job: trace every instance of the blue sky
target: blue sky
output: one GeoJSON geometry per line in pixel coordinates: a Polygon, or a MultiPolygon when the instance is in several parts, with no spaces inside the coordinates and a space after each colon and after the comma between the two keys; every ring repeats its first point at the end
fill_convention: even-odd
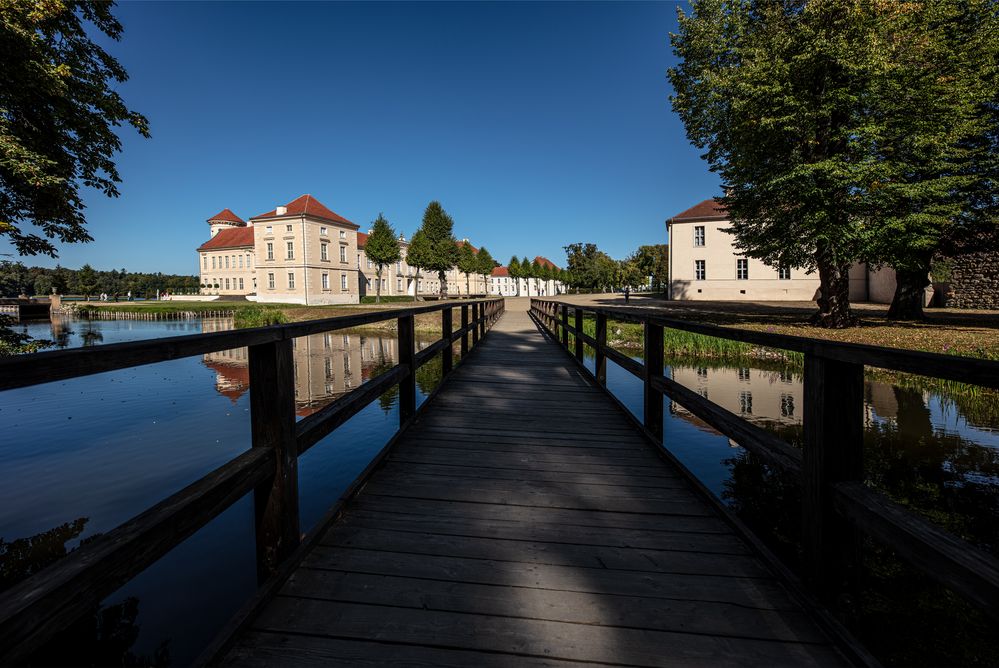
{"type": "MultiPolygon", "coordinates": [[[[123,181],[118,200],[87,193],[88,217],[93,244],[61,246],[60,264],[197,274],[196,247],[208,237],[207,217],[227,206],[245,219],[308,192],[365,230],[380,211],[407,237],[416,229],[428,200],[439,199],[455,220],[455,236],[469,238],[505,263],[511,255],[543,255],[563,265],[565,244],[589,241],[619,259],[639,245],[665,242],[664,219],[720,191],[717,177],[709,172],[669,107],[666,69],[674,63],[667,36],[676,26],[676,3],[265,3],[125,2],[115,10],[126,28],[122,42],[109,46],[132,76],[119,90],[129,105],[149,117],[153,139],[145,140],[123,129],[124,149],[118,160],[123,181]]],[[[27,257],[25,263],[53,266],[57,260],[27,257]]]]}

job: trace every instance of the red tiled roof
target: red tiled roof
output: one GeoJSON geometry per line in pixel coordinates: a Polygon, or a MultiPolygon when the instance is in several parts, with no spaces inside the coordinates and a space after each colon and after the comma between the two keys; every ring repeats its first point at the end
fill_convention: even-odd
{"type": "Polygon", "coordinates": [[[556,268],[560,268],[552,262],[546,258],[542,256],[536,256],[534,260],[543,266],[550,266],[556,268]]]}
{"type": "Polygon", "coordinates": [[[357,232],[357,244],[358,248],[364,248],[369,235],[366,233],[357,232]]]}
{"type": "Polygon", "coordinates": [[[509,275],[508,268],[504,266],[494,267],[491,273],[492,276],[501,277],[508,277],[509,275]]]}
{"type": "Polygon", "coordinates": [[[217,222],[227,222],[239,225],[245,225],[245,222],[227,207],[217,214],[207,219],[207,223],[217,222]]]}
{"type": "MultiPolygon", "coordinates": [[[[464,245],[466,245],[466,242],[464,240],[460,240],[456,242],[456,244],[459,248],[464,245]]],[[[479,249],[469,243],[467,244],[473,251],[473,252],[477,254],[479,249]]]]}
{"type": "Polygon", "coordinates": [[[234,405],[238,400],[249,388],[250,384],[248,367],[236,364],[229,364],[219,361],[203,361],[204,365],[216,372],[216,391],[229,399],[234,405]]]}
{"type": "Polygon", "coordinates": [[[235,228],[224,229],[220,231],[213,237],[198,248],[199,251],[229,248],[254,246],[254,235],[252,227],[233,227],[235,228]]]}
{"type": "Polygon", "coordinates": [[[705,200],[694,206],[674,216],[671,220],[676,221],[695,220],[718,219],[723,219],[727,218],[727,211],[721,203],[715,198],[705,200]]]}
{"type": "MultiPolygon", "coordinates": [[[[285,205],[286,213],[282,216],[293,216],[306,215],[317,218],[343,223],[357,227],[357,225],[337,214],[329,209],[311,195],[307,194],[299,197],[285,205]]],[[[250,219],[252,220],[277,217],[276,209],[253,217],[250,219]]]]}

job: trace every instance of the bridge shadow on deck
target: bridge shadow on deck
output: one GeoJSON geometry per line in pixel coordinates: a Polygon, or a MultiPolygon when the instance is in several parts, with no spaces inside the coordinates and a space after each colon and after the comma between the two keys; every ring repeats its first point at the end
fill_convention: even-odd
{"type": "Polygon", "coordinates": [[[508,311],[469,360],[458,368],[418,422],[403,435],[385,464],[274,597],[239,636],[224,661],[227,665],[383,664],[391,662],[456,666],[545,666],[596,662],[627,665],[839,665],[847,662],[748,547],[677,472],[652,452],[630,421],[555,346],[544,339],[524,311],[508,311]]]}

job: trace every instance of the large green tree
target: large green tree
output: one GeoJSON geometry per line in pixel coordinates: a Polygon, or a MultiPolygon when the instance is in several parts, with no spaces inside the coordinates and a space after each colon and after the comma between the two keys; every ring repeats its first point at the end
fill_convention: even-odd
{"type": "Polygon", "coordinates": [[[439,280],[440,299],[447,298],[447,286],[446,273],[456,266],[459,251],[456,240],[453,234],[453,220],[446,212],[438,201],[434,200],[429,203],[424,213],[421,229],[428,243],[429,247],[423,268],[437,273],[439,280]]]}
{"type": "Polygon", "coordinates": [[[789,266],[817,272],[820,280],[815,322],[830,327],[846,327],[854,322],[849,303],[849,267],[863,258],[903,266],[911,260],[928,263],[926,252],[955,211],[951,206],[961,184],[952,178],[969,155],[956,148],[974,125],[974,109],[980,105],[980,81],[974,82],[967,64],[979,57],[985,73],[993,70],[988,34],[994,47],[994,0],[935,0],[931,2],[875,2],[867,0],[789,0],[769,3],[752,0],[693,0],[693,14],[680,13],[679,32],[670,37],[681,64],[668,71],[675,93],[671,100],[693,143],[704,150],[709,166],[722,177],[737,248],[773,266],[789,266]]]}
{"type": "Polygon", "coordinates": [[[488,295],[489,279],[496,265],[495,261],[488,250],[484,246],[479,249],[477,256],[478,266],[475,272],[483,276],[486,292],[488,295]]]}
{"type": "Polygon", "coordinates": [[[665,243],[655,245],[641,245],[628,259],[634,262],[643,276],[643,285],[646,280],[651,280],[651,289],[656,290],[664,290],[668,282],[668,252],[669,246],[665,243]]]}
{"type": "Polygon", "coordinates": [[[365,247],[365,255],[375,264],[377,281],[376,288],[376,303],[380,303],[380,296],[382,280],[382,274],[385,267],[400,260],[401,254],[399,241],[394,230],[380,212],[378,218],[374,221],[372,230],[368,237],[365,247]]]}
{"type": "Polygon", "coordinates": [[[509,277],[515,282],[516,296],[519,297],[520,293],[521,266],[520,261],[516,255],[513,255],[510,260],[507,267],[509,277]]]}
{"type": "Polygon", "coordinates": [[[0,208],[0,234],[8,236],[20,255],[58,254],[53,239],[63,242],[84,242],[92,240],[85,228],[84,204],[79,190],[82,185],[112,197],[118,196],[119,175],[113,158],[122,146],[114,128],[127,123],[144,136],[149,136],[147,119],[127,107],[115,89],[128,78],[124,68],[100,46],[89,38],[88,30],[117,41],[121,37],[122,27],[112,14],[113,2],[4,0],[0,14],[0,208]]]}
{"type": "Polygon", "coordinates": [[[479,267],[479,263],[476,253],[468,242],[461,242],[458,251],[457,266],[459,270],[465,274],[466,280],[466,295],[471,295],[470,282],[470,278],[473,273],[478,273],[479,267]]]}
{"type": "Polygon", "coordinates": [[[429,269],[432,258],[432,251],[431,246],[427,238],[422,229],[415,232],[410,240],[406,258],[407,264],[416,269],[416,274],[415,279],[417,282],[414,292],[413,301],[417,301],[420,290],[419,289],[421,278],[421,270],[425,270],[429,269]]]}

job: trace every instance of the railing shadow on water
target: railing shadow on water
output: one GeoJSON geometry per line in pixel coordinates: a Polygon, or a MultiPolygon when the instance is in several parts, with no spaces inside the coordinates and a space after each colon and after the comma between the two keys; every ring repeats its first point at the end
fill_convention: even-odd
{"type": "MultiPolygon", "coordinates": [[[[462,361],[504,311],[502,298],[435,304],[243,330],[199,334],[10,357],[0,360],[0,391],[248,346],[252,448],[109,532],[99,535],[0,594],[0,665],[25,663],[55,635],[94,611],[102,601],[246,495],[253,491],[258,589],[256,600],[275,588],[297,560],[339,512],[344,500],[359,488],[418,413],[417,392],[421,367],[430,364],[442,385],[454,366],[454,348],[459,348],[462,361]],[[399,392],[399,429],[314,529],[303,537],[300,527],[297,463],[302,454],[386,392],[399,392]],[[397,320],[399,363],[297,422],[292,340],[309,335],[358,327],[388,320],[397,320]],[[420,351],[416,345],[415,316],[440,312],[442,337],[420,351]],[[460,310],[460,322],[454,316],[454,309],[460,310]]],[[[124,608],[113,612],[127,622],[135,612],[124,608]]]]}
{"type": "Polygon", "coordinates": [[[994,389],[999,388],[999,362],[855,344],[840,343],[666,319],[646,310],[586,306],[551,300],[531,299],[531,315],[546,334],[563,347],[598,385],[607,390],[607,360],[612,361],[642,382],[642,406],[635,420],[681,469],[687,470],[663,441],[664,397],[669,399],[746,450],[746,454],[762,464],[800,499],[801,581],[780,562],[786,576],[834,612],[862,565],[865,540],[887,548],[924,576],[962,598],[993,620],[999,619],[999,559],[916,514],[866,485],[864,465],[864,367],[890,370],[994,389]],[[790,352],[803,358],[804,401],[800,449],[773,432],[744,419],[664,374],[663,330],[671,329],[790,352]],[[644,331],[644,364],[607,345],[608,320],[641,324],[644,331]],[[595,321],[594,336],[589,336],[583,327],[586,316],[595,321]],[[586,347],[593,350],[593,364],[586,363],[586,347]]]}

